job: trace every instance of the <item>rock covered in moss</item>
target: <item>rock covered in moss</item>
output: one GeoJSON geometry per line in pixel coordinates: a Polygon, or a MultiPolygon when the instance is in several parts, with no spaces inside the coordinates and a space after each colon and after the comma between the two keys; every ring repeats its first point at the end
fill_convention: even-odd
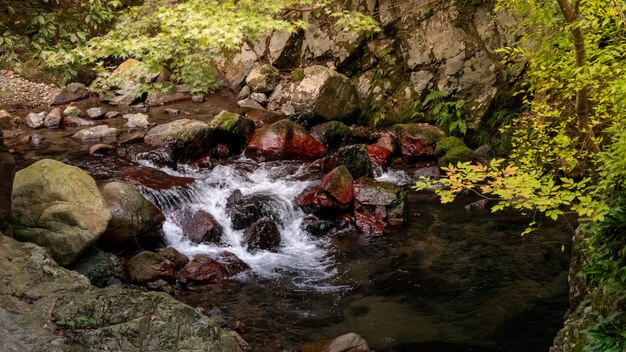
{"type": "Polygon", "coordinates": [[[437,142],[435,149],[435,153],[437,156],[441,156],[445,155],[447,151],[455,147],[459,146],[463,146],[465,145],[463,141],[459,138],[454,136],[450,136],[443,138],[437,142]]]}
{"type": "Polygon", "coordinates": [[[353,142],[353,134],[351,129],[343,123],[339,121],[332,121],[324,123],[315,126],[311,129],[311,133],[322,143],[328,148],[332,149],[336,149],[349,144],[353,142]]]}
{"type": "Polygon", "coordinates": [[[209,127],[214,129],[213,143],[217,145],[223,144],[229,146],[229,152],[227,156],[240,153],[246,144],[248,138],[255,128],[254,122],[248,118],[235,113],[226,111],[222,111],[209,122],[209,127]]]}
{"type": "Polygon", "coordinates": [[[439,140],[445,137],[444,131],[434,126],[426,124],[410,123],[408,124],[402,124],[394,125],[392,129],[395,133],[400,145],[400,151],[404,156],[413,157],[434,156],[434,146],[439,140]]]}
{"type": "Polygon", "coordinates": [[[193,160],[208,155],[212,147],[213,131],[207,124],[200,121],[187,119],[181,119],[172,122],[156,126],[149,130],[144,139],[145,143],[152,147],[166,147],[171,149],[174,155],[176,160],[193,160]]]}
{"type": "Polygon", "coordinates": [[[84,251],[92,246],[106,229],[110,216],[110,212],[93,178],[81,169],[52,160],[44,159],[16,173],[12,199],[15,236],[18,240],[36,243],[48,249],[58,263],[64,265],[74,262],[84,251]]]}
{"type": "Polygon", "coordinates": [[[446,166],[450,164],[455,165],[459,162],[463,162],[470,161],[474,159],[474,155],[473,151],[464,145],[459,145],[453,147],[446,151],[445,155],[439,159],[439,165],[446,166]]]}
{"type": "Polygon", "coordinates": [[[325,169],[330,170],[338,166],[343,165],[345,166],[353,178],[366,177],[373,177],[373,168],[366,145],[357,144],[359,145],[351,145],[342,147],[328,159],[324,165],[325,169]]]}

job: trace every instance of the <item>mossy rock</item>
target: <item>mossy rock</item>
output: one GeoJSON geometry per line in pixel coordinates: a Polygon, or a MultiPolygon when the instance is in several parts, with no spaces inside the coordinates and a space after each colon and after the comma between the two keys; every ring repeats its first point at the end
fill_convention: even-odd
{"type": "Polygon", "coordinates": [[[459,145],[451,148],[446,152],[444,156],[439,159],[439,165],[444,166],[451,164],[455,165],[459,162],[464,162],[473,160],[474,154],[473,156],[473,151],[464,145],[459,145]]]}
{"type": "Polygon", "coordinates": [[[393,126],[390,130],[395,131],[398,138],[402,138],[404,136],[413,136],[420,135],[426,139],[430,143],[434,144],[438,142],[445,137],[445,133],[439,128],[433,125],[422,124],[412,123],[408,123],[404,124],[397,124],[393,126]]]}
{"type": "Polygon", "coordinates": [[[438,156],[442,156],[444,155],[451,149],[458,146],[465,146],[464,142],[460,139],[456,137],[452,136],[450,136],[442,139],[436,144],[435,153],[438,156]]]}
{"type": "Polygon", "coordinates": [[[298,82],[303,80],[305,76],[304,70],[301,68],[297,68],[291,72],[291,80],[294,82],[298,82]]]}

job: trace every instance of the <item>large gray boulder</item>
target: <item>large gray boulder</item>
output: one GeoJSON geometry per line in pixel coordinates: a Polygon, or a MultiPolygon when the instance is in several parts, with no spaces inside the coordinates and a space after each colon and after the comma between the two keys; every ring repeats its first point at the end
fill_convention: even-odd
{"type": "Polygon", "coordinates": [[[43,352],[80,351],[181,351],[242,352],[237,341],[238,335],[224,331],[213,321],[165,293],[145,292],[113,286],[103,289],[92,288],[84,276],[58,266],[44,248],[28,243],[21,243],[5,236],[0,236],[0,270],[3,274],[3,280],[0,286],[0,339],[3,351],[14,352],[22,351],[43,352]]]}
{"type": "Polygon", "coordinates": [[[44,159],[16,173],[12,197],[13,207],[12,211],[15,238],[21,241],[36,243],[49,250],[54,259],[61,265],[71,264],[86,250],[94,245],[107,226],[110,216],[110,212],[92,177],[80,169],[54,160],[44,159]]]}
{"type": "Polygon", "coordinates": [[[11,197],[14,174],[15,162],[13,158],[3,143],[3,136],[1,128],[0,131],[0,232],[11,237],[12,233],[10,224],[11,214],[11,197]]]}
{"type": "Polygon", "coordinates": [[[104,249],[117,252],[137,245],[154,248],[162,243],[162,227],[165,217],[161,211],[133,187],[125,183],[117,182],[109,182],[100,189],[112,216],[105,231],[98,241],[98,246],[104,249]]]}
{"type": "Polygon", "coordinates": [[[343,120],[348,118],[356,112],[358,105],[356,90],[349,78],[328,68],[322,66],[316,65],[304,69],[305,77],[296,88],[292,96],[292,102],[298,113],[305,117],[311,117],[315,116],[320,117],[328,121],[335,120],[343,120]]]}

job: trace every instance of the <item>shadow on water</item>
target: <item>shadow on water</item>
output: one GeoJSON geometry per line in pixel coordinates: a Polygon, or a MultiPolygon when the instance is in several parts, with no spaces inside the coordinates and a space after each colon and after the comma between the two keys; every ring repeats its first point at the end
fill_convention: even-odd
{"type": "Polygon", "coordinates": [[[546,224],[537,233],[521,237],[528,219],[514,214],[492,214],[487,210],[466,211],[462,204],[442,205],[431,195],[409,191],[409,224],[401,233],[385,237],[349,236],[333,239],[329,249],[335,257],[338,275],[329,282],[334,289],[303,289],[292,283],[298,278],[287,275],[272,280],[251,278],[230,285],[205,287],[178,296],[185,302],[208,309],[218,305],[230,318],[243,322],[248,329],[242,335],[256,351],[277,351],[309,341],[331,338],[349,332],[360,333],[374,350],[392,352],[497,352],[518,352],[547,351],[568,307],[567,271],[569,264],[569,237],[572,228],[566,224],[546,224]],[[562,243],[567,250],[561,252],[562,243]]]}

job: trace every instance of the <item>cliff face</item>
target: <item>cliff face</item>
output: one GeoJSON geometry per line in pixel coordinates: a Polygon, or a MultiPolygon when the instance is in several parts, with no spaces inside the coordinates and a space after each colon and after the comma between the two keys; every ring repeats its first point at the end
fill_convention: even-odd
{"type": "Polygon", "coordinates": [[[293,69],[303,65],[320,64],[336,67],[338,71],[349,76],[357,88],[360,108],[360,123],[370,123],[376,120],[390,124],[415,119],[424,110],[423,99],[428,92],[435,90],[445,93],[455,100],[462,100],[469,117],[467,122],[470,128],[478,128],[497,106],[508,98],[518,76],[504,71],[494,50],[512,43],[513,39],[503,33],[513,20],[505,14],[494,14],[491,2],[454,0],[444,1],[420,0],[353,0],[349,7],[369,14],[380,22],[384,31],[370,36],[358,35],[342,31],[332,25],[328,19],[304,13],[304,18],[311,24],[307,30],[297,33],[279,32],[264,36],[252,45],[246,45],[229,62],[225,70],[225,81],[231,85],[239,85],[252,68],[260,63],[270,63],[280,69],[293,69]]]}

